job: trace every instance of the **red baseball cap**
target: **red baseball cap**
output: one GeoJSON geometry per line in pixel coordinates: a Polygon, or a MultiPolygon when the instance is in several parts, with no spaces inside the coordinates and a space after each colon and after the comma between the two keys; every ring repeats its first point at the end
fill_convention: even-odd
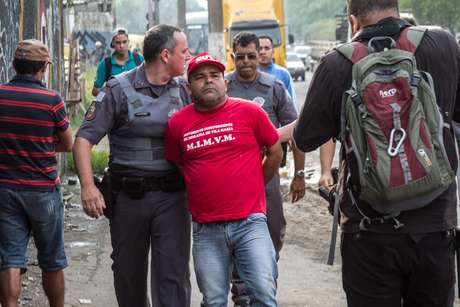
{"type": "Polygon", "coordinates": [[[225,70],[225,65],[206,52],[203,52],[192,58],[189,62],[187,70],[187,76],[189,77],[195,70],[203,65],[212,65],[216,67],[223,73],[225,70]]]}

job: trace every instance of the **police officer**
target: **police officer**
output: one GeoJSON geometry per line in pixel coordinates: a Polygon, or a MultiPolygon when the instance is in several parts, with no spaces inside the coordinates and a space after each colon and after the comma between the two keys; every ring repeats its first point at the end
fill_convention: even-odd
{"type": "Polygon", "coordinates": [[[81,197],[84,210],[89,216],[99,218],[110,204],[112,211],[110,224],[115,292],[120,307],[150,307],[147,296],[148,253],[151,248],[151,296],[153,306],[182,307],[190,305],[189,259],[190,247],[190,219],[186,207],[184,186],[178,171],[164,157],[163,133],[165,124],[169,117],[190,100],[186,90],[186,82],[176,77],[183,75],[185,63],[190,57],[185,34],[175,27],[166,25],[156,25],[145,34],[143,51],[146,64],[110,79],[105,89],[98,95],[94,104],[90,107],[78,132],[73,150],[76,166],[81,184],[81,197]],[[104,176],[104,181],[111,183],[109,196],[104,198],[94,183],[90,163],[92,146],[100,141],[107,133],[110,146],[109,176],[104,176]]]}
{"type": "MultiPolygon", "coordinates": [[[[233,54],[236,70],[226,76],[228,83],[227,94],[231,97],[243,98],[258,104],[265,110],[273,124],[277,128],[293,122],[297,117],[297,112],[291,99],[282,82],[278,80],[273,76],[257,70],[259,55],[259,39],[254,33],[241,32],[233,38],[233,54]]],[[[278,259],[283,243],[286,225],[286,221],[284,217],[280,187],[280,177],[277,173],[272,180],[266,185],[267,219],[270,234],[278,259]]],[[[294,148],[294,155],[295,175],[290,186],[293,203],[303,197],[305,192],[304,169],[305,154],[294,148]]],[[[238,306],[247,306],[247,296],[243,287],[235,277],[233,284],[234,301],[238,306]]]]}

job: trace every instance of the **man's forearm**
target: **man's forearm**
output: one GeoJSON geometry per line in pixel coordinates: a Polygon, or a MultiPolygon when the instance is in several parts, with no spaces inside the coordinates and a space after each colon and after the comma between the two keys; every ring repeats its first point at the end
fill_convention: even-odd
{"type": "Polygon", "coordinates": [[[292,122],[291,123],[277,129],[278,133],[280,137],[280,142],[286,142],[292,139],[293,131],[295,126],[297,122],[297,120],[296,120],[292,122]]]}
{"type": "Polygon", "coordinates": [[[266,184],[271,180],[278,170],[280,163],[282,159],[282,155],[280,160],[277,159],[273,157],[266,157],[263,163],[263,169],[264,183],[266,184]]]}
{"type": "Polygon", "coordinates": [[[336,145],[332,138],[330,140],[320,146],[320,157],[321,173],[323,174],[331,171],[335,150],[336,145]]]}
{"type": "Polygon", "coordinates": [[[303,170],[305,166],[305,153],[300,150],[296,145],[294,141],[293,141],[289,144],[291,144],[293,154],[294,166],[295,171],[303,170]]]}
{"type": "Polygon", "coordinates": [[[86,186],[92,184],[94,184],[92,167],[91,166],[91,150],[93,145],[87,140],[78,136],[73,147],[73,152],[75,167],[80,180],[81,186],[86,186]]]}
{"type": "Polygon", "coordinates": [[[266,185],[273,177],[277,172],[278,170],[283,157],[283,152],[281,147],[281,143],[279,141],[269,149],[266,153],[266,157],[263,162],[263,171],[264,181],[266,185]]]}

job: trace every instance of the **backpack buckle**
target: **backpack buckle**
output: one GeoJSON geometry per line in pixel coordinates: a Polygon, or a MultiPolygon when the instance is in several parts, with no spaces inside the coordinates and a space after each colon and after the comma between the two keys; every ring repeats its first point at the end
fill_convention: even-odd
{"type": "Polygon", "coordinates": [[[422,77],[420,75],[414,74],[411,79],[411,86],[414,87],[418,87],[421,81],[422,77]]]}
{"type": "Polygon", "coordinates": [[[404,129],[402,128],[398,128],[400,129],[393,128],[391,132],[390,137],[389,144],[387,152],[388,152],[389,156],[394,157],[398,154],[399,150],[403,143],[406,137],[406,133],[404,129]],[[395,141],[396,142],[396,146],[394,146],[395,141]]]}

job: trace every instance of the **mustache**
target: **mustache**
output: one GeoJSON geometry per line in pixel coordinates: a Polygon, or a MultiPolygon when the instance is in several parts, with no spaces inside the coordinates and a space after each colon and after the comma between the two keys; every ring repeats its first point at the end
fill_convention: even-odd
{"type": "Polygon", "coordinates": [[[204,92],[209,90],[216,91],[216,88],[211,86],[206,86],[208,87],[205,87],[200,91],[204,92]]]}

